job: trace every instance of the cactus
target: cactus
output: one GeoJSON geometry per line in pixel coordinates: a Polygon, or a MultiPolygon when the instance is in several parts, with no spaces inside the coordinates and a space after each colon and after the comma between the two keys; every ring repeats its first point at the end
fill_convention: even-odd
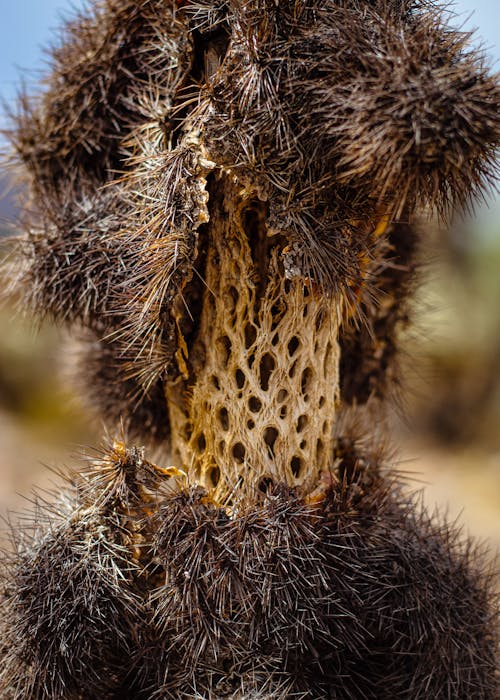
{"type": "Polygon", "coordinates": [[[71,325],[81,347],[77,375],[91,407],[107,421],[110,431],[124,432],[68,478],[67,490],[50,504],[40,499],[26,528],[13,527],[13,551],[3,557],[0,687],[2,699],[312,698],[495,699],[496,612],[491,579],[477,549],[408,494],[374,427],[383,423],[387,393],[402,380],[397,371],[398,334],[410,317],[419,246],[426,244],[421,211],[432,208],[446,221],[455,209],[467,207],[495,178],[500,137],[500,84],[462,32],[446,27],[446,12],[431,0],[186,0],[97,0],[65,27],[42,92],[36,97],[22,96],[10,139],[30,189],[25,232],[11,271],[11,291],[36,315],[71,325]],[[155,465],[145,454],[158,445],[171,455],[165,466],[155,465]]]}

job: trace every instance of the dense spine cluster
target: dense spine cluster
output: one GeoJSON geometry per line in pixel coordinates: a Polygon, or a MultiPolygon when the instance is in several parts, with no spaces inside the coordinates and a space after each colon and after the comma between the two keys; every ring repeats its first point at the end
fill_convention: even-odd
{"type": "Polygon", "coordinates": [[[426,244],[420,216],[427,206],[445,217],[458,207],[466,207],[493,181],[500,138],[500,85],[462,32],[447,27],[445,12],[430,0],[97,0],[66,26],[52,54],[52,69],[38,98],[23,96],[9,137],[30,189],[22,237],[11,269],[11,290],[35,315],[72,326],[79,345],[76,378],[99,416],[140,444],[171,449],[173,467],[161,468],[145,459],[144,450],[115,442],[68,484],[68,494],[51,505],[40,502],[28,528],[13,527],[13,552],[5,557],[2,575],[0,695],[11,700],[287,698],[355,700],[362,698],[492,700],[496,697],[496,623],[491,581],[475,548],[425,512],[383,462],[370,431],[347,431],[343,417],[349,411],[357,425],[365,403],[378,420],[387,394],[397,381],[397,338],[410,313],[419,246],[426,244]]]}
{"type": "Polygon", "coordinates": [[[16,698],[214,698],[418,698],[437,697],[494,698],[493,610],[488,613],[490,586],[474,550],[457,542],[455,533],[435,523],[403,494],[376,454],[364,454],[361,446],[345,441],[338,444],[339,477],[332,476],[321,497],[304,499],[285,485],[240,498],[230,512],[213,501],[203,488],[187,485],[180,470],[160,468],[144,460],[143,453],[116,443],[76,476],[65,501],[49,506],[42,504],[30,530],[15,533],[16,550],[4,575],[3,662],[0,679],[3,697],[16,698]]]}

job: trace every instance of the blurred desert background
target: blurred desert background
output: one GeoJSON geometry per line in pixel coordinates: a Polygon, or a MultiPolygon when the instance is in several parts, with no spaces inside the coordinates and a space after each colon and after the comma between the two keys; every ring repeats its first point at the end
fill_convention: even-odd
{"type": "MultiPolygon", "coordinates": [[[[451,520],[457,519],[465,532],[489,543],[492,553],[500,549],[500,198],[493,193],[486,204],[478,204],[474,216],[457,219],[446,236],[429,226],[428,248],[422,254],[421,288],[414,305],[414,324],[404,335],[401,374],[403,383],[393,407],[391,423],[396,466],[409,474],[412,489],[422,489],[426,505],[446,512],[451,520]]],[[[64,369],[71,361],[63,339],[63,331],[46,323],[37,326],[31,318],[18,316],[12,306],[0,309],[0,515],[5,518],[8,510],[24,509],[35,486],[45,488],[58,479],[51,468],[75,464],[75,456],[88,446],[99,445],[103,428],[92,421],[64,377],[64,369]]],[[[36,82],[38,69],[43,68],[43,53],[28,53],[22,61],[13,50],[23,27],[22,43],[28,47],[50,43],[51,30],[57,23],[56,15],[70,4],[55,0],[39,4],[32,14],[31,2],[20,2],[19,18],[15,8],[6,11],[3,31],[10,34],[2,44],[0,90],[7,104],[14,105],[15,64],[35,70],[27,74],[30,81],[36,82]],[[32,35],[25,32],[32,25],[32,35]]],[[[490,0],[477,3],[461,0],[456,8],[471,27],[478,26],[493,64],[500,56],[500,49],[490,45],[500,34],[500,12],[490,0]],[[479,10],[471,19],[470,10],[479,10]],[[492,14],[481,14],[491,8],[492,14]]],[[[15,231],[18,213],[15,192],[10,188],[7,173],[0,174],[0,257],[9,257],[7,237],[15,231]]],[[[0,271],[0,285],[8,282],[0,271]]],[[[7,123],[4,110],[1,121],[7,123]]]]}

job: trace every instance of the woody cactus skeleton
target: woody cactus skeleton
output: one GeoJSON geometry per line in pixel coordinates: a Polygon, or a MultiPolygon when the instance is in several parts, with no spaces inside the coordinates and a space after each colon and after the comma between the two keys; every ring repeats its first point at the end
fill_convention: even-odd
{"type": "Polygon", "coordinates": [[[129,439],[170,449],[170,466],[162,468],[145,459],[145,451],[116,441],[73,478],[66,497],[39,511],[5,566],[1,688],[7,698],[495,698],[495,611],[487,579],[470,544],[459,545],[454,533],[428,516],[402,492],[373,437],[361,431],[358,415],[370,408],[372,420],[381,421],[384,395],[393,383],[398,328],[407,320],[419,233],[413,220],[423,206],[434,206],[443,216],[468,203],[495,174],[494,154],[500,143],[499,86],[460,32],[446,28],[435,4],[408,0],[191,2],[101,0],[66,27],[42,95],[24,99],[11,140],[31,184],[30,216],[14,268],[15,290],[33,312],[74,326],[81,344],[79,376],[91,403],[113,428],[124,427],[129,439]]]}

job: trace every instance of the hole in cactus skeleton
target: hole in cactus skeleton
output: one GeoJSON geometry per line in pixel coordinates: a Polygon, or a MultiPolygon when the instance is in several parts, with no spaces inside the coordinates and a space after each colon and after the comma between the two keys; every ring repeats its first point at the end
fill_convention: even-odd
{"type": "Polygon", "coordinates": [[[288,391],[285,389],[280,389],[277,395],[277,400],[279,403],[283,403],[288,397],[288,391]]]}
{"type": "Polygon", "coordinates": [[[251,396],[249,399],[248,403],[250,411],[254,413],[258,413],[261,410],[262,406],[262,402],[257,397],[251,396]]]}
{"type": "Polygon", "coordinates": [[[225,407],[221,407],[218,412],[218,414],[219,422],[223,430],[226,431],[229,429],[229,418],[227,409],[225,407]]]}
{"type": "Polygon", "coordinates": [[[240,442],[238,442],[233,445],[232,452],[233,456],[238,463],[243,463],[245,458],[246,451],[244,445],[240,442]]]}
{"type": "Polygon", "coordinates": [[[289,356],[292,357],[296,352],[299,347],[300,343],[299,339],[295,336],[293,336],[290,340],[287,347],[289,356]]]}
{"type": "Polygon", "coordinates": [[[217,391],[220,391],[220,385],[218,377],[216,375],[212,375],[211,380],[214,387],[217,391]]]}
{"type": "Polygon", "coordinates": [[[255,326],[250,323],[246,323],[244,331],[245,341],[245,346],[247,350],[254,345],[257,336],[257,332],[255,326]]]}
{"type": "Polygon", "coordinates": [[[309,390],[310,390],[313,374],[312,368],[307,367],[302,371],[301,382],[301,391],[305,398],[309,390]]]}
{"type": "Polygon", "coordinates": [[[214,466],[212,467],[211,467],[208,473],[208,477],[210,481],[212,486],[215,487],[217,486],[220,480],[220,469],[218,466],[214,466]]]}
{"type": "Polygon", "coordinates": [[[308,423],[308,418],[306,415],[302,414],[303,415],[300,415],[297,421],[296,432],[300,433],[304,430],[308,423]]]}
{"type": "Polygon", "coordinates": [[[272,457],[276,456],[275,455],[274,448],[276,440],[279,434],[278,430],[274,426],[270,426],[265,429],[264,434],[264,440],[267,446],[272,457]]]}
{"type": "Polygon", "coordinates": [[[262,357],[260,363],[260,382],[261,388],[265,391],[267,391],[269,387],[269,382],[271,374],[275,367],[275,361],[273,357],[270,353],[265,353],[262,357]]]}
{"type": "Polygon", "coordinates": [[[294,456],[291,461],[290,465],[292,473],[295,478],[299,478],[302,468],[302,461],[300,457],[296,456],[294,456]]]}
{"type": "Polygon", "coordinates": [[[204,433],[200,433],[197,437],[197,445],[198,449],[200,452],[204,452],[206,448],[206,441],[204,433]]]}
{"type": "Polygon", "coordinates": [[[245,375],[241,369],[237,369],[235,373],[235,378],[237,387],[241,390],[244,386],[245,382],[245,375]]]}

